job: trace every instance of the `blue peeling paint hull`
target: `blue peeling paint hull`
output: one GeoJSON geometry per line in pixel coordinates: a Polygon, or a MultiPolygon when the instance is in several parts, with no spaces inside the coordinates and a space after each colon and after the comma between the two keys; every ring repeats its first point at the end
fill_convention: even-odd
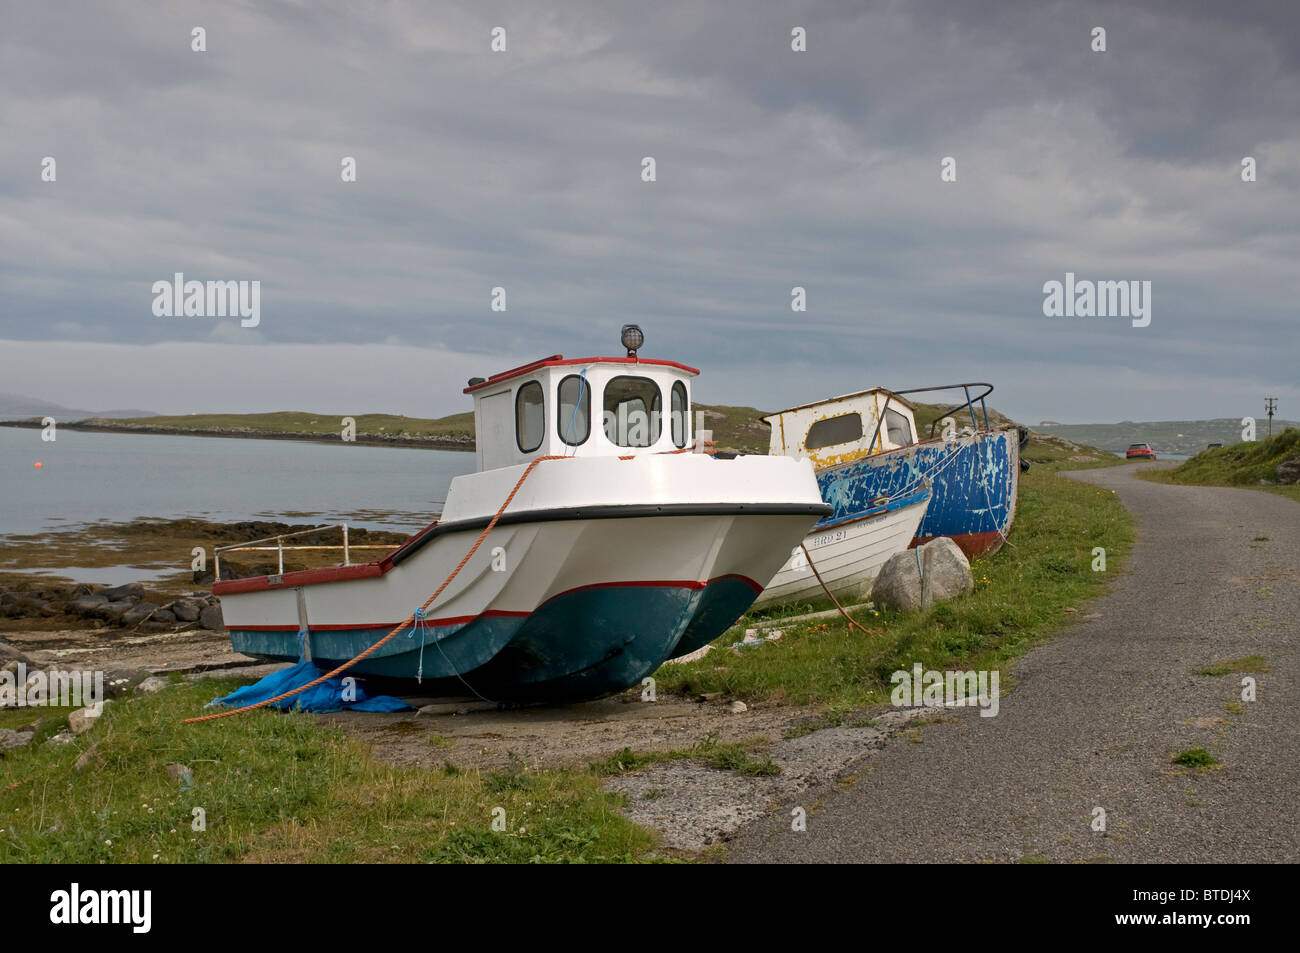
{"type": "Polygon", "coordinates": [[[1019,440],[1015,430],[1003,430],[958,437],[950,443],[933,441],[884,452],[817,471],[817,478],[824,500],[836,510],[817,525],[829,525],[870,508],[873,500],[913,492],[925,477],[932,482],[932,498],[912,545],[942,536],[950,537],[971,557],[988,554],[1000,548],[1014,521],[1019,472],[1019,440]]]}

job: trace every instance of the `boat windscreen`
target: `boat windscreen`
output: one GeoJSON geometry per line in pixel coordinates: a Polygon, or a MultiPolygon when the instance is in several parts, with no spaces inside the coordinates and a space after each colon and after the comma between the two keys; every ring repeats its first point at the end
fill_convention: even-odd
{"type": "Polygon", "coordinates": [[[862,419],[860,413],[854,412],[817,421],[809,428],[805,441],[805,449],[812,450],[853,442],[861,439],[863,435],[862,419]]]}

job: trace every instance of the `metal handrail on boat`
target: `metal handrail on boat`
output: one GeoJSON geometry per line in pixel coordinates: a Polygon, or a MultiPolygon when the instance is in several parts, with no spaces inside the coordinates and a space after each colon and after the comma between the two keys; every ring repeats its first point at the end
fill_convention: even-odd
{"type": "MultiPolygon", "coordinates": [[[[974,406],[978,400],[984,420],[984,430],[989,428],[988,414],[985,399],[995,388],[987,382],[968,382],[953,385],[942,385],[902,390],[887,390],[888,395],[902,395],[938,391],[962,389],[966,398],[965,403],[945,410],[939,414],[930,426],[930,437],[934,436],[935,425],[953,412],[965,408],[969,411],[973,428],[979,429],[974,406]],[[971,387],[985,387],[984,391],[972,397],[970,391],[971,387]]],[[[890,396],[887,396],[878,419],[869,447],[874,448],[889,405],[890,396]]]]}
{"type": "Polygon", "coordinates": [[[349,543],[347,524],[337,524],[263,538],[243,543],[214,548],[214,580],[220,582],[220,559],[222,553],[237,551],[274,551],[278,553],[278,573],[282,575],[284,571],[284,552],[303,550],[343,550],[344,566],[350,565],[351,550],[368,549],[392,550],[392,545],[381,544],[359,545],[349,543]],[[326,532],[338,528],[342,533],[342,544],[336,545],[284,546],[283,541],[296,537],[326,532]],[[276,546],[263,546],[258,544],[274,542],[276,546]]]}

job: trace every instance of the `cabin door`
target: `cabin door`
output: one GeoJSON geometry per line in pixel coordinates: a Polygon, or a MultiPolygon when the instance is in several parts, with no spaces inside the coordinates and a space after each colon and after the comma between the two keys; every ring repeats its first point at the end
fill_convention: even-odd
{"type": "Polygon", "coordinates": [[[479,431],[476,436],[478,446],[481,451],[481,469],[487,470],[510,465],[518,455],[515,445],[511,392],[507,390],[501,393],[483,397],[479,402],[479,431]]]}

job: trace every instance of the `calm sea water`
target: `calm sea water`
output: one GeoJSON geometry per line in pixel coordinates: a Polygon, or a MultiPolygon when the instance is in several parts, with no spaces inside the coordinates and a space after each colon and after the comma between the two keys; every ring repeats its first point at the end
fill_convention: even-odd
{"type": "Polygon", "coordinates": [[[59,429],[55,442],[43,442],[40,430],[0,427],[0,535],[33,533],[103,520],[118,522],[142,517],[165,518],[191,517],[220,521],[271,519],[289,522],[341,522],[380,529],[411,530],[436,519],[452,477],[474,471],[474,454],[464,452],[295,441],[79,432],[59,429]]]}

